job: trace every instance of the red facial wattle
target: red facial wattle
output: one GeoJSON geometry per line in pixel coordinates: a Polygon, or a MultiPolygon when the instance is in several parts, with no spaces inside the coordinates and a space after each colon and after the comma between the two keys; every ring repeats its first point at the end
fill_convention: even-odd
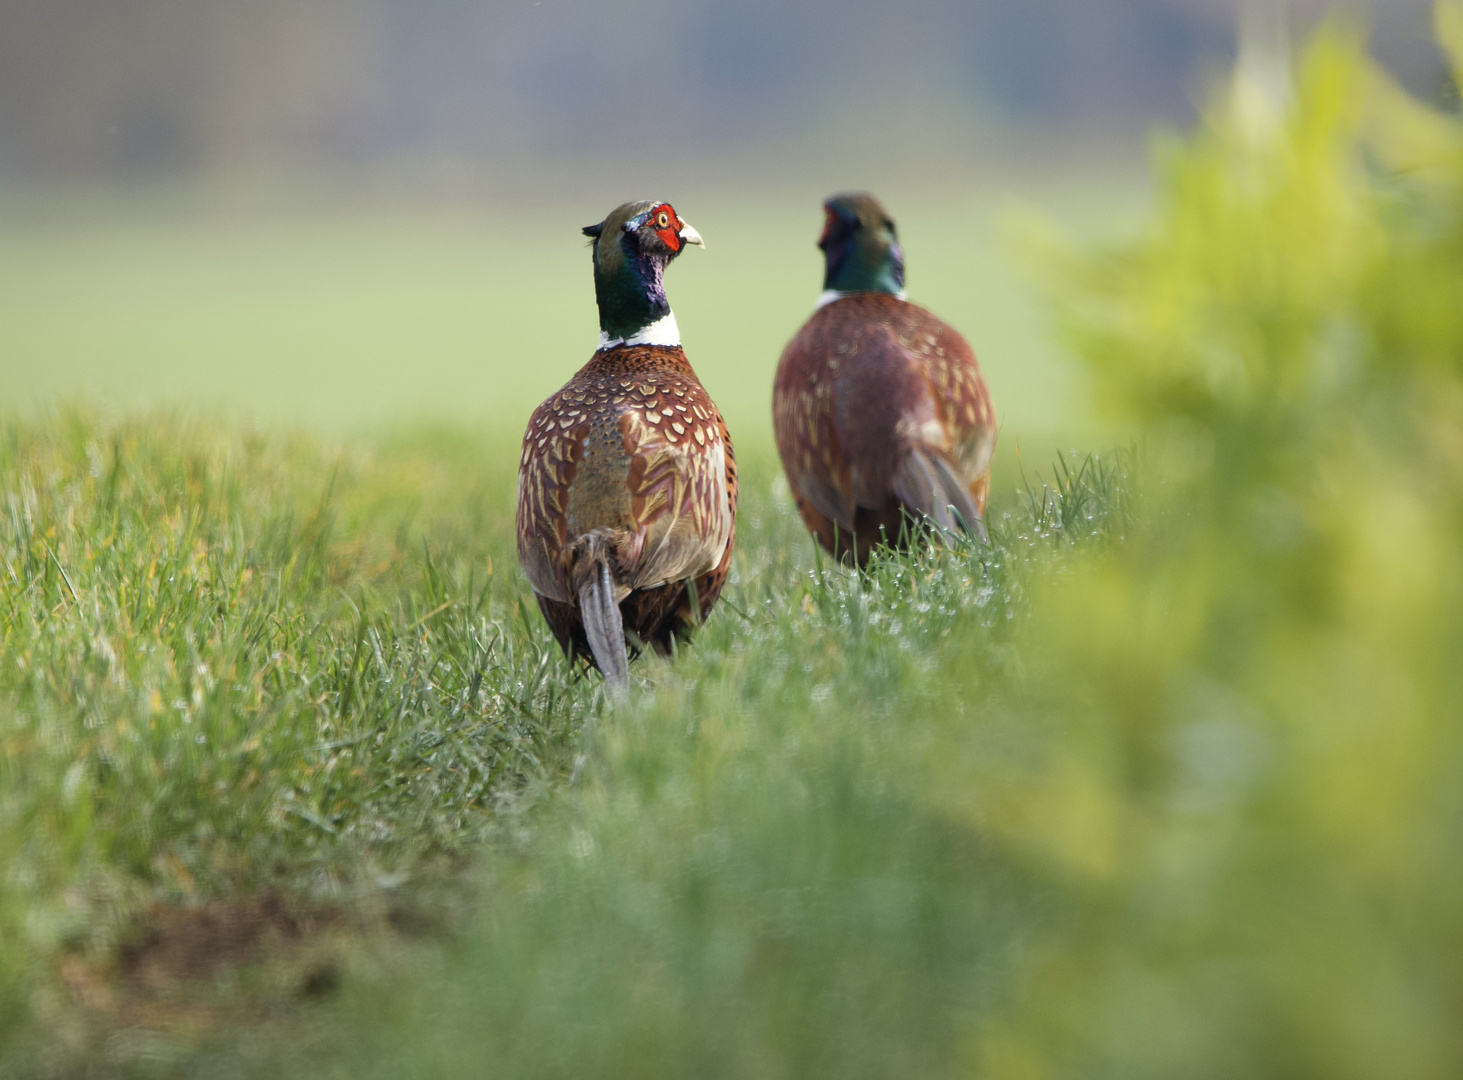
{"type": "Polygon", "coordinates": [[[649,221],[656,234],[672,253],[678,253],[683,242],[680,236],[682,226],[671,204],[662,204],[650,210],[649,221]]]}
{"type": "Polygon", "coordinates": [[[825,207],[825,221],[823,230],[817,242],[817,246],[821,249],[826,248],[830,233],[837,218],[835,212],[830,208],[825,207]]]}

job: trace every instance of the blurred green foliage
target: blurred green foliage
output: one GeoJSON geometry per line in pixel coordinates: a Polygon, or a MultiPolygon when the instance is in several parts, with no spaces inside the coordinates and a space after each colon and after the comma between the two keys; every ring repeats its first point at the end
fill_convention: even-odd
{"type": "MultiPolygon", "coordinates": [[[[1042,754],[1023,765],[952,752],[964,735],[953,725],[935,753],[947,806],[1023,860],[1045,868],[1065,899],[1022,974],[1019,1004],[974,1036],[981,1075],[1447,1077],[1463,1071],[1463,531],[1463,124],[1410,102],[1365,56],[1359,35],[1339,22],[1320,32],[1297,67],[1293,101],[1246,111],[1238,91],[1194,140],[1162,147],[1162,203],[1148,234],[1127,247],[1069,260],[1058,284],[1073,342],[1094,369],[1106,407],[1145,430],[1146,513],[1125,543],[1044,584],[1021,642],[1037,670],[1002,726],[1042,732],[1042,754]]],[[[1463,6],[1439,7],[1440,38],[1463,66],[1463,6]]]]}

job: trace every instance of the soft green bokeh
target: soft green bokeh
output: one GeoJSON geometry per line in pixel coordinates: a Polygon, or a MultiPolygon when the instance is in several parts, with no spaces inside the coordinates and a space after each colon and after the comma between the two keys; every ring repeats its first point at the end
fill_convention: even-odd
{"type": "MultiPolygon", "coordinates": [[[[997,726],[1043,731],[1037,765],[1014,768],[955,750],[967,736],[953,723],[933,758],[946,776],[944,802],[1029,865],[1044,866],[1066,901],[1021,978],[1022,999],[1006,1018],[978,1026],[974,1059],[986,1076],[1183,1076],[1454,1077],[1463,1069],[1463,937],[1463,713],[1463,443],[1463,126],[1408,100],[1365,57],[1357,35],[1336,24],[1323,30],[1297,65],[1294,102],[1258,115],[1219,105],[1205,134],[1162,152],[1163,193],[1154,225],[1140,242],[1072,262],[1058,286],[1076,347],[1092,363],[1105,406],[1146,430],[1146,509],[1128,541],[1039,590],[1022,644],[1036,667],[1022,704],[997,726]]],[[[1457,47],[1458,7],[1440,9],[1457,47]]]]}

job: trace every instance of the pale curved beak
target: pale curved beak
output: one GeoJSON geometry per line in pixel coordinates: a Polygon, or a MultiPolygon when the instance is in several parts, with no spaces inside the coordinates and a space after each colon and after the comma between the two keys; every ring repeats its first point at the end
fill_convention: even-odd
{"type": "Polygon", "coordinates": [[[706,246],[704,240],[696,229],[683,219],[681,221],[682,227],[678,235],[684,244],[692,244],[701,246],[704,250],[706,246]]]}

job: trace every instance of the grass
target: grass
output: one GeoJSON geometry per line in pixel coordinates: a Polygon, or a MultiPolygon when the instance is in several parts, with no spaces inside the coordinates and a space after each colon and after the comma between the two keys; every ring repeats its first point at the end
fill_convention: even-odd
{"type": "MultiPolygon", "coordinates": [[[[5,379],[0,588],[6,610],[0,643],[1,851],[14,869],[0,893],[0,1022],[29,1061],[90,1062],[118,1031],[137,1031],[139,1062],[168,1044],[186,1058],[244,1018],[271,1014],[301,986],[404,942],[401,926],[457,927],[475,908],[483,850],[525,842],[543,804],[594,766],[598,683],[570,678],[523,587],[510,534],[515,439],[522,416],[575,366],[594,330],[577,229],[555,244],[504,249],[515,229],[492,211],[434,212],[347,208],[300,217],[163,206],[97,216],[51,200],[37,217],[7,213],[0,262],[0,354],[22,358],[5,379]],[[158,401],[227,402],[229,411],[307,423],[319,436],[148,404],[158,401]],[[39,403],[80,394],[110,404],[57,411],[39,403]],[[293,945],[293,924],[314,927],[309,948],[293,945]],[[363,432],[381,414],[396,435],[363,432]],[[219,977],[239,988],[205,994],[219,977]]],[[[677,268],[676,304],[695,362],[732,423],[748,480],[742,527],[745,593],[733,592],[686,663],[717,655],[760,688],[765,667],[796,680],[805,662],[747,652],[746,620],[813,603],[833,611],[846,578],[834,570],[813,589],[814,551],[775,488],[767,400],[772,364],[817,287],[816,192],[767,194],[691,192],[682,201],[714,246],[677,268]]],[[[1010,423],[1027,432],[1074,424],[1070,373],[1040,329],[1034,296],[997,262],[989,196],[889,193],[902,207],[917,297],[971,332],[1010,423]]],[[[844,614],[875,635],[899,634],[920,619],[885,604],[916,578],[893,567],[844,614]]],[[[1014,436],[998,458],[997,485],[1015,485],[1021,454],[1014,436]]],[[[574,223],[603,213],[599,206],[557,205],[544,211],[574,223]]],[[[772,621],[768,632],[790,641],[808,627],[772,621]]],[[[677,669],[640,665],[664,686],[677,669]]]]}
{"type": "Polygon", "coordinates": [[[385,462],[372,455],[329,452],[307,439],[275,439],[199,422],[144,420],[111,426],[74,412],[37,427],[7,424],[0,447],[5,492],[0,694],[4,698],[3,832],[9,867],[6,941],[12,992],[30,994],[47,958],[69,950],[107,964],[148,902],[179,904],[280,888],[334,902],[435,857],[461,855],[535,789],[567,775],[592,688],[565,685],[555,648],[521,608],[500,506],[512,493],[502,469],[475,471],[480,447],[445,446],[385,462]]]}
{"type": "Polygon", "coordinates": [[[688,655],[652,674],[655,689],[594,727],[590,768],[543,816],[529,857],[491,860],[492,909],[401,1007],[388,1007],[363,989],[342,1007],[381,1026],[366,1054],[335,1060],[338,1075],[473,1075],[475,1062],[490,1060],[503,1076],[864,1076],[941,1075],[970,1057],[976,1026],[1008,1005],[1026,942],[1043,934],[1062,907],[1039,872],[951,814],[929,785],[953,726],[991,762],[1030,752],[1035,745],[980,719],[1025,667],[1018,643],[1033,582],[1057,574],[1076,552],[1104,546],[1127,526],[1127,468],[1089,458],[1060,467],[1064,482],[995,512],[990,547],[972,543],[879,558],[862,577],[786,557],[808,547],[784,497],[754,482],[733,601],[746,615],[720,614],[688,655]]]}
{"type": "MultiPolygon", "coordinates": [[[[731,787],[706,793],[703,815],[758,788],[773,799],[751,827],[779,829],[776,796],[813,810],[806,779],[825,753],[843,770],[877,758],[889,776],[906,775],[918,730],[880,717],[914,716],[937,696],[945,641],[978,638],[983,665],[1010,664],[1008,639],[1026,576],[1120,520],[1121,472],[1089,459],[995,517],[994,544],[883,559],[863,578],[819,563],[768,457],[750,454],[735,574],[725,602],[686,656],[638,664],[635,706],[609,715],[597,679],[575,679],[544,629],[515,565],[509,530],[513,456],[488,443],[425,432],[381,445],[340,447],[166,415],[113,422],[73,411],[37,423],[9,422],[0,437],[4,552],[0,836],[10,868],[3,896],[7,1015],[17,1042],[35,1052],[38,1021],[82,1060],[121,1018],[143,1016],[183,1059],[239,1016],[289,998],[289,981],[217,996],[210,1017],[138,1007],[138,998],[187,995],[131,982],[139,935],[168,933],[179,912],[272,896],[351,940],[390,938],[403,910],[456,919],[465,901],[440,897],[487,850],[510,854],[561,827],[564,792],[598,792],[608,763],[628,764],[645,803],[616,813],[611,865],[655,856],[657,803],[684,796],[682,770],[730,770],[731,787]],[[87,988],[105,987],[133,1008],[87,1009],[87,988]],[[759,733],[754,716],[783,718],[759,733]]],[[[883,859],[912,837],[930,850],[901,856],[920,864],[959,843],[901,818],[899,793],[867,811],[872,858],[883,859]]],[[[271,953],[203,940],[193,979],[266,963],[271,953]]],[[[963,890],[983,868],[967,851],[930,897],[963,890]]],[[[683,839],[715,824],[699,815],[668,825],[683,839]]],[[[831,899],[842,871],[824,867],[819,891],[831,899]]],[[[897,893],[900,868],[878,870],[897,893]]],[[[629,939],[610,932],[603,947],[621,949],[629,939]]],[[[163,973],[186,985],[183,961],[163,973]]],[[[321,969],[311,953],[297,981],[321,969]]],[[[245,937],[273,941],[265,925],[245,937]]]]}

